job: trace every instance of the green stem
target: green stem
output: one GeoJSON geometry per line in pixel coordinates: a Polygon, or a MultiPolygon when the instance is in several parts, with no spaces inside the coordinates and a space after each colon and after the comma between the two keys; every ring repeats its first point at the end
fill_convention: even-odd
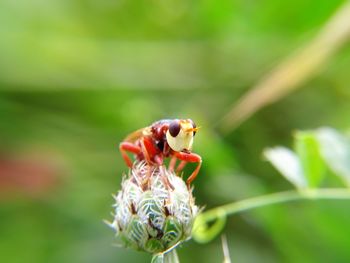
{"type": "Polygon", "coordinates": [[[172,249],[166,252],[157,254],[152,257],[151,263],[180,263],[177,253],[175,248],[172,249]]]}
{"type": "Polygon", "coordinates": [[[275,193],[265,195],[251,198],[239,201],[214,208],[203,213],[198,216],[195,223],[193,235],[194,239],[200,242],[207,242],[217,235],[222,229],[225,222],[226,216],[265,206],[299,200],[308,200],[331,199],[350,199],[350,190],[342,188],[331,188],[325,189],[312,189],[294,190],[275,193]],[[208,223],[217,220],[209,229],[208,227],[208,223]]]}

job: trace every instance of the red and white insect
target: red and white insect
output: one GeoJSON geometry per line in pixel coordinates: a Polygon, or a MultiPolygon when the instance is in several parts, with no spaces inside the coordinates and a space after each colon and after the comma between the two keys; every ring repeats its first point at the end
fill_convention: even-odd
{"type": "Polygon", "coordinates": [[[120,151],[127,165],[132,169],[133,162],[126,152],[133,153],[138,161],[145,160],[148,164],[157,165],[163,165],[164,158],[172,157],[169,164],[169,170],[174,170],[175,168],[177,159],[181,161],[176,170],[178,173],[182,170],[188,162],[198,163],[198,165],[186,181],[188,186],[196,177],[200,169],[202,161],[200,156],[191,152],[192,149],[193,139],[198,129],[195,124],[191,119],[178,119],[170,120],[166,119],[155,122],[149,126],[138,130],[128,135],[119,146],[120,151]]]}

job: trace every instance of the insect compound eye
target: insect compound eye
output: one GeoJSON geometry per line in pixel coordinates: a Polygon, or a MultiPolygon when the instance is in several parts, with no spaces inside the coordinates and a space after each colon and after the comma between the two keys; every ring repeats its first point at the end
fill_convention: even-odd
{"type": "Polygon", "coordinates": [[[169,132],[172,137],[176,137],[179,133],[181,128],[180,122],[177,120],[173,121],[172,121],[169,126],[169,132]]]}
{"type": "MultiPolygon", "coordinates": [[[[193,120],[189,119],[191,123],[193,128],[196,128],[196,125],[193,120]]],[[[193,133],[193,137],[196,133],[196,132],[195,130],[193,133]]]]}

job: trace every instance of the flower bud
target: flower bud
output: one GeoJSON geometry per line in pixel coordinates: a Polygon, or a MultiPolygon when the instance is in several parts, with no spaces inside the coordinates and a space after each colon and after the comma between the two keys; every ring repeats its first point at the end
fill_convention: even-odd
{"type": "Polygon", "coordinates": [[[172,171],[167,170],[165,166],[152,166],[142,161],[134,164],[133,168],[129,171],[129,176],[124,178],[122,184],[122,188],[115,198],[116,202],[114,205],[115,211],[114,220],[110,225],[116,232],[118,237],[125,246],[144,251],[154,254],[166,251],[176,246],[182,242],[190,238],[193,222],[199,208],[194,204],[194,200],[192,196],[192,190],[188,188],[184,181],[172,171]]]}

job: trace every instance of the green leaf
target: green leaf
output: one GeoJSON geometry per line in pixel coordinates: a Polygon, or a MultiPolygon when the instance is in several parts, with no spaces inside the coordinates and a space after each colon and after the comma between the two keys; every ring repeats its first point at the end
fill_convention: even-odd
{"type": "Polygon", "coordinates": [[[350,186],[350,140],[346,137],[338,132],[334,129],[330,128],[321,128],[317,130],[317,138],[319,142],[320,146],[321,153],[325,161],[331,170],[343,179],[348,186],[350,186]]]}
{"type": "Polygon", "coordinates": [[[283,147],[276,147],[270,148],[264,150],[263,154],[268,161],[289,181],[294,185],[299,188],[306,188],[307,184],[301,165],[300,160],[296,154],[292,151],[287,148],[283,147]]]}
{"type": "Polygon", "coordinates": [[[300,161],[305,178],[306,176],[308,186],[312,188],[318,187],[322,181],[325,175],[326,167],[320,152],[319,145],[316,135],[314,131],[299,131],[295,133],[295,149],[300,161]]]}

